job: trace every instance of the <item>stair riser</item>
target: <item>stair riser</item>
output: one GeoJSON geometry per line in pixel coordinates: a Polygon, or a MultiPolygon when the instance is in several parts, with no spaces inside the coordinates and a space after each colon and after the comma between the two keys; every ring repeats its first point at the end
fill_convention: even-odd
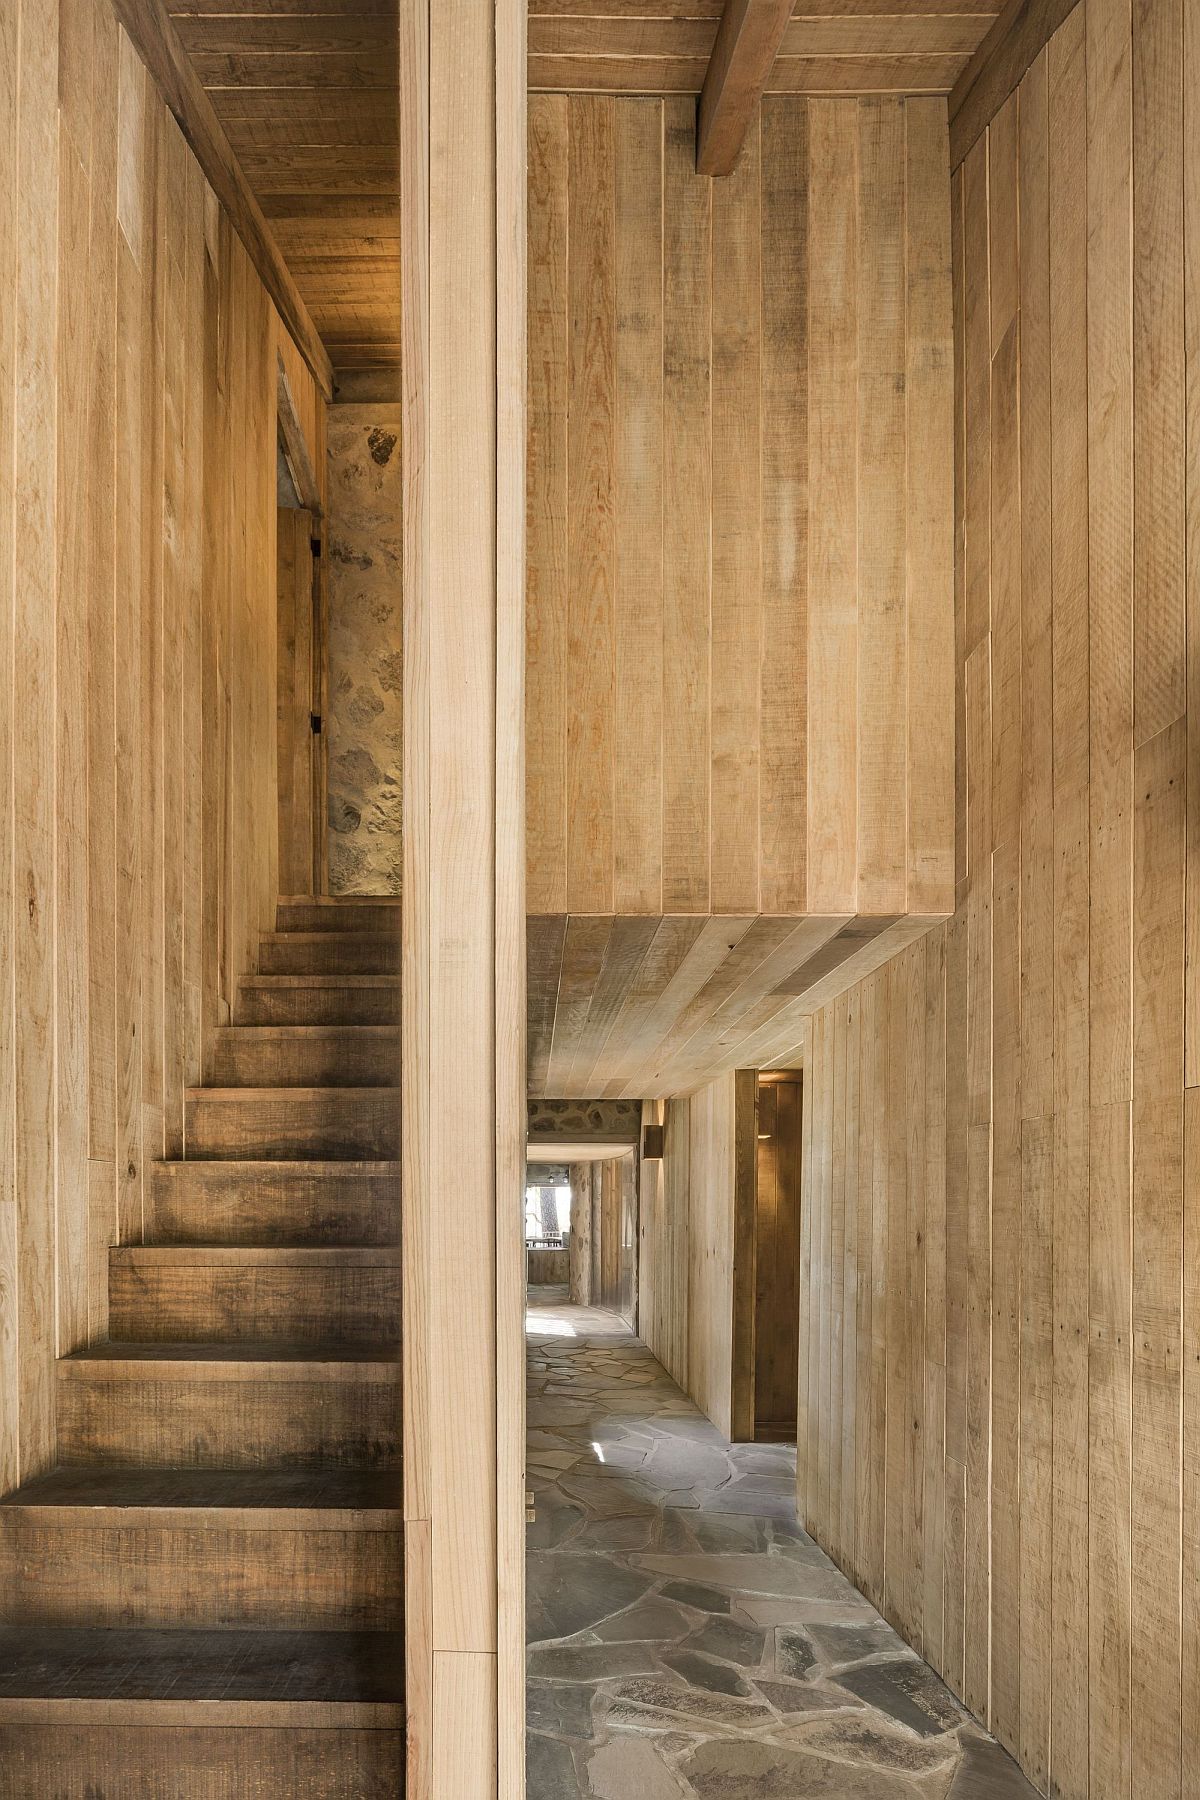
{"type": "Polygon", "coordinates": [[[93,1370],[64,1379],[59,1368],[59,1461],[74,1466],[113,1463],[136,1467],[398,1468],[400,1449],[398,1381],[227,1379],[115,1379],[93,1370]]]}
{"type": "Polygon", "coordinates": [[[197,1096],[188,1099],[185,1112],[186,1154],[193,1158],[233,1159],[340,1158],[367,1159],[395,1158],[399,1144],[399,1095],[395,1092],[336,1092],[290,1096],[285,1089],[274,1095],[244,1099],[197,1096]]]}
{"type": "Polygon", "coordinates": [[[158,1264],[151,1266],[116,1263],[110,1269],[110,1336],[120,1340],[171,1342],[344,1342],[366,1346],[398,1338],[402,1286],[399,1269],[211,1268],[158,1264]]]}
{"type": "Polygon", "coordinates": [[[399,1018],[399,989],[393,986],[373,987],[356,986],[348,981],[337,986],[321,987],[268,988],[245,985],[241,990],[235,1012],[236,1023],[252,1025],[289,1024],[334,1025],[374,1024],[397,1025],[399,1018]]]}
{"type": "Polygon", "coordinates": [[[271,1246],[279,1243],[317,1245],[394,1243],[399,1231],[399,1172],[368,1176],[306,1173],[295,1167],[274,1172],[269,1163],[250,1171],[223,1168],[220,1164],[178,1163],[156,1166],[154,1182],[154,1209],[150,1235],[157,1242],[271,1246]]]}
{"type": "Polygon", "coordinates": [[[396,1080],[399,1066],[399,1037],[360,1036],[354,1026],[335,1037],[309,1040],[244,1038],[235,1027],[216,1044],[209,1078],[214,1085],[263,1087],[385,1085],[396,1080]]]}
{"type": "Polygon", "coordinates": [[[400,902],[356,905],[322,905],[300,901],[278,904],[276,916],[276,929],[280,932],[296,932],[363,933],[397,937],[400,929],[400,902]]]}
{"type": "Polygon", "coordinates": [[[265,974],[391,974],[399,968],[399,943],[395,937],[361,937],[347,933],[327,932],[321,934],[266,939],[261,943],[258,962],[259,972],[265,974]]]}
{"type": "Polygon", "coordinates": [[[0,1725],[0,1800],[30,1800],[33,1795],[59,1800],[244,1800],[251,1794],[258,1800],[348,1800],[394,1800],[404,1787],[404,1736],[402,1731],[304,1728],[297,1726],[245,1729],[232,1734],[230,1726],[71,1726],[59,1724],[0,1725]]]}
{"type": "Polygon", "coordinates": [[[127,1526],[113,1510],[97,1527],[7,1524],[0,1528],[0,1621],[3,1625],[117,1629],[127,1627],[358,1630],[398,1630],[402,1621],[402,1540],[399,1530],[268,1529],[127,1526]]]}

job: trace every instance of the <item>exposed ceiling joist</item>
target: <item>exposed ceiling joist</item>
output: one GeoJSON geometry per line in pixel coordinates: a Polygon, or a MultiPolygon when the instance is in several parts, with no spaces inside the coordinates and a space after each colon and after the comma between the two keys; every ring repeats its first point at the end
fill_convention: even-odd
{"type": "Polygon", "coordinates": [[[704,175],[725,176],[732,171],[778,53],[791,16],[792,0],[726,0],[699,101],[697,137],[697,172],[704,175]]]}

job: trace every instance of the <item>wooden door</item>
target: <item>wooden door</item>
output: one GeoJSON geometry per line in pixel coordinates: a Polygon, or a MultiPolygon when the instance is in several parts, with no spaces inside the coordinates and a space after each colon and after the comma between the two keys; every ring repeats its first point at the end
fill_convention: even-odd
{"type": "Polygon", "coordinates": [[[801,1151],[802,1083],[799,1075],[763,1083],[760,1088],[757,1169],[755,1282],[754,1435],[758,1440],[794,1442],[796,1433],[799,1324],[800,1221],[802,1198],[801,1151]]]}
{"type": "Polygon", "coordinates": [[[279,891],[283,894],[311,894],[321,891],[321,860],[318,854],[318,836],[323,837],[324,820],[315,816],[319,781],[320,736],[313,726],[319,722],[320,650],[317,628],[317,578],[313,513],[302,507],[285,507],[278,510],[277,545],[277,606],[278,610],[277,715],[279,870],[279,891]]]}

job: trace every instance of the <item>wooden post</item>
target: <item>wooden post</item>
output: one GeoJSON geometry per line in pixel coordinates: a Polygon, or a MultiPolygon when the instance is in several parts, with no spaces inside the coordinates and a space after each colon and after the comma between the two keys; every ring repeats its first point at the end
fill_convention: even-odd
{"type": "Polygon", "coordinates": [[[404,1097],[405,1485],[410,1800],[518,1800],[524,1792],[524,1353],[523,1175],[525,1150],[523,773],[525,8],[515,0],[412,0],[401,15],[404,548],[404,840],[402,1080],[404,1097]],[[469,1213],[438,1206],[437,1174],[453,1160],[469,1213]]]}

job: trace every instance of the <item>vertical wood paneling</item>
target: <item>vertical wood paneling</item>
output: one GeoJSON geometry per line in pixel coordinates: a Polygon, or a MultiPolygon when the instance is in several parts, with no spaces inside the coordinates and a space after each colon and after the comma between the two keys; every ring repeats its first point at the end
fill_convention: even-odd
{"type": "Polygon", "coordinates": [[[18,54],[12,66],[18,98],[16,242],[14,363],[14,585],[12,814],[13,872],[12,952],[14,959],[14,1106],[16,1223],[19,1243],[17,1270],[17,1366],[20,1412],[20,1473],[40,1472],[52,1459],[54,1450],[53,1356],[56,1348],[55,1289],[56,1136],[55,925],[55,812],[57,495],[56,386],[58,182],[58,21],[49,7],[22,6],[18,54]]]}
{"type": "Polygon", "coordinates": [[[614,100],[591,95],[572,104],[569,113],[568,241],[569,381],[567,401],[567,573],[566,706],[567,891],[570,908],[584,913],[613,910],[614,779],[617,720],[614,712],[616,543],[615,530],[615,390],[616,386],[614,100]]]}
{"type": "Polygon", "coordinates": [[[535,913],[942,915],[952,902],[951,311],[947,141],[943,100],[770,97],[759,108],[734,175],[715,184],[694,173],[694,107],[684,98],[540,94],[531,102],[527,663],[529,901],[535,913]]]}
{"type": "MultiPolygon", "coordinates": [[[[616,470],[617,564],[615,674],[616,739],[614,777],[616,794],[614,898],[618,913],[659,913],[662,909],[662,813],[664,717],[663,614],[664,568],[663,521],[663,106],[658,99],[619,104],[615,112],[616,354],[616,470]]],[[[526,658],[533,670],[539,660],[535,651],[526,658]]]]}
{"type": "MultiPolygon", "coordinates": [[[[0,915],[6,926],[13,917],[15,890],[13,838],[15,736],[14,717],[15,548],[16,534],[15,498],[16,444],[14,432],[16,335],[15,307],[0,307],[0,684],[0,915]]],[[[13,1131],[0,1133],[0,1339],[0,1479],[7,1490],[20,1480],[19,1271],[21,1235],[16,1193],[16,1146],[13,1131]]],[[[6,296],[15,292],[18,245],[18,85],[11,77],[0,84],[0,276],[6,296]]],[[[14,1117],[16,1064],[14,1032],[0,1032],[0,1112],[6,1118],[14,1117]]],[[[0,1006],[6,1019],[14,1018],[16,957],[14,941],[7,929],[0,931],[0,1006]]],[[[0,12],[0,57],[8,71],[16,67],[19,38],[19,8],[9,7],[0,12]]]]}
{"type": "Polygon", "coordinates": [[[529,105],[528,201],[529,257],[526,657],[526,739],[528,762],[540,772],[538,782],[528,784],[526,861],[528,903],[535,912],[561,912],[566,910],[566,876],[567,444],[568,318],[567,277],[568,233],[568,102],[564,96],[532,96],[529,105]]]}
{"type": "Polygon", "coordinates": [[[848,1484],[845,1395],[809,1375],[797,1492],[810,1529],[860,1580],[1049,1794],[1070,1800],[1189,1795],[1198,1780],[1197,1414],[1192,977],[1195,724],[1192,487],[1186,454],[1200,367],[1188,286],[1197,185],[1188,130],[1190,62],[1200,39],[1186,8],[1081,0],[963,163],[954,197],[958,387],[957,391],[959,909],[920,946],[924,1029],[914,1029],[912,951],[812,1018],[805,1192],[811,1221],[801,1303],[811,1367],[857,1278],[858,1451],[848,1484]],[[863,1169],[864,1133],[873,1135],[877,1178],[854,1244],[822,1233],[825,1203],[863,1169]],[[888,1395],[863,1456],[862,1362],[869,1343],[888,1395]],[[923,1491],[918,1504],[904,1407],[923,1391],[923,1491]],[[839,1094],[859,1008],[858,1118],[839,1094]],[[924,1308],[919,1387],[910,1366],[918,1292],[924,1308]],[[870,1314],[863,1307],[864,1244],[869,1234],[873,1260],[870,1314]]]}
{"type": "MultiPolygon", "coordinates": [[[[907,479],[906,432],[906,108],[891,100],[863,100],[858,109],[858,234],[846,284],[855,295],[819,293],[817,325],[832,305],[842,329],[857,314],[858,416],[852,430],[834,428],[837,455],[851,457],[857,441],[858,489],[848,497],[857,515],[857,566],[848,572],[857,589],[857,741],[849,744],[849,756],[857,755],[858,905],[863,912],[903,913],[907,903],[907,710],[895,702],[908,686],[905,576],[907,479]]],[[[823,461],[812,464],[818,518],[841,499],[842,482],[830,492],[823,461]]],[[[820,730],[827,735],[832,719],[820,714],[820,730]]],[[[831,647],[833,654],[846,656],[845,640],[831,647]]]]}
{"type": "Polygon", "coordinates": [[[762,199],[762,600],[764,648],[761,663],[760,819],[759,823],[760,905],[765,913],[795,913],[805,911],[807,890],[806,766],[807,754],[807,444],[808,116],[805,107],[767,101],[761,109],[762,199]]]}
{"type": "Polygon", "coordinates": [[[663,656],[670,683],[664,696],[663,809],[663,903],[665,911],[710,911],[711,754],[709,633],[711,594],[710,529],[712,502],[711,436],[712,232],[711,183],[694,172],[694,108],[687,100],[664,100],[663,254],[664,548],[663,656]]]}
{"type": "Polygon", "coordinates": [[[931,99],[912,99],[905,103],[905,396],[907,668],[921,674],[909,682],[907,714],[907,911],[931,916],[942,909],[954,883],[954,418],[949,346],[952,340],[950,207],[948,199],[947,141],[940,103],[931,99]]]}
{"type": "Polygon", "coordinates": [[[859,352],[856,324],[859,153],[857,108],[820,100],[809,105],[810,133],[808,334],[810,363],[808,453],[810,493],[820,494],[820,504],[810,511],[808,539],[808,748],[809,908],[815,912],[846,913],[856,911],[858,818],[856,764],[857,748],[858,564],[857,395],[859,352]]]}
{"type": "Polygon", "coordinates": [[[1033,65],[1019,88],[1018,153],[1020,364],[1020,653],[1019,889],[1017,1022],[1019,1027],[1019,1219],[1022,1250],[1018,1360],[1019,1633],[1016,1676],[1018,1717],[1017,1753],[1043,1790],[1048,1782],[1050,1751],[1052,1582],[1053,1182],[1054,1038],[1053,1031],[1053,697],[1051,582],[1051,387],[1048,82],[1047,59],[1043,55],[1033,65]]]}
{"type": "MultiPolygon", "coordinates": [[[[241,245],[205,275],[205,181],[108,5],[26,2],[4,9],[1,54],[13,80],[0,85],[0,274],[12,303],[0,309],[0,639],[6,692],[0,736],[0,1002],[11,1027],[0,1033],[0,1279],[4,1372],[0,1398],[0,1480],[11,1487],[53,1456],[53,1358],[106,1334],[108,1247],[141,1236],[148,1165],[181,1144],[183,1088],[202,1074],[204,1034],[220,1013],[215,981],[203,991],[198,957],[200,908],[229,948],[227,969],[236,980],[269,917],[275,894],[274,617],[275,323],[241,245]],[[200,816],[197,775],[214,715],[199,708],[203,687],[225,694],[220,800],[200,816]],[[214,415],[236,418],[236,435],[206,432],[202,394],[214,415]],[[224,564],[236,570],[236,609],[229,610],[224,564]]],[[[213,239],[231,229],[210,205],[213,239]]]]}
{"type": "Polygon", "coordinates": [[[759,893],[760,744],[761,660],[770,650],[764,640],[762,607],[761,334],[762,259],[761,134],[757,117],[751,123],[733,173],[712,186],[713,243],[711,344],[712,428],[711,584],[709,649],[713,678],[711,698],[711,844],[710,905],[714,914],[757,910],[759,893]]]}

